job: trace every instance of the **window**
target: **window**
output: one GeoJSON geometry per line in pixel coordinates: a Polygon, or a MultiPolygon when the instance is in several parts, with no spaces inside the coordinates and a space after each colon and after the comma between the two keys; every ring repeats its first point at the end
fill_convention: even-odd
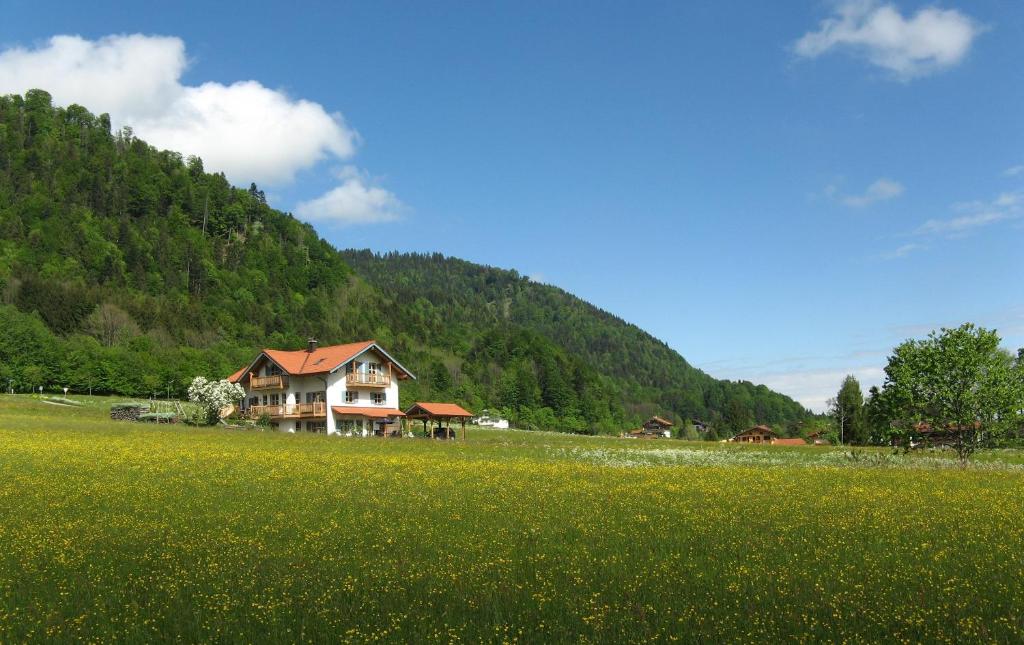
{"type": "Polygon", "coordinates": [[[316,433],[327,433],[327,427],[326,422],[306,422],[306,431],[316,433]]]}
{"type": "Polygon", "coordinates": [[[325,401],[326,397],[326,392],[322,391],[318,392],[307,392],[305,402],[308,403],[320,402],[325,401]]]}
{"type": "Polygon", "coordinates": [[[359,399],[359,395],[358,391],[348,390],[345,393],[345,403],[356,403],[359,399]]]}
{"type": "Polygon", "coordinates": [[[280,375],[283,373],[281,369],[277,364],[269,363],[266,368],[266,376],[280,375]]]}
{"type": "Polygon", "coordinates": [[[371,396],[374,405],[384,405],[386,402],[386,394],[382,392],[373,392],[371,396]]]}
{"type": "Polygon", "coordinates": [[[270,404],[273,405],[278,405],[279,403],[279,395],[275,393],[270,395],[270,404]]]}
{"type": "Polygon", "coordinates": [[[296,404],[298,404],[302,402],[302,393],[300,392],[296,392],[294,396],[294,400],[296,404]]]}

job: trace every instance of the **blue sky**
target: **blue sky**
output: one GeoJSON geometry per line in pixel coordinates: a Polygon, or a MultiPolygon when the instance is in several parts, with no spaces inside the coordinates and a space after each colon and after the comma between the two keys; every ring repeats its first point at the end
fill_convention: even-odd
{"type": "Polygon", "coordinates": [[[1024,346],[1024,64],[1024,5],[1008,0],[929,4],[915,2],[525,3],[328,3],[318,6],[175,2],[158,6],[79,3],[0,1],[0,92],[50,88],[58,103],[78,102],[111,115],[153,143],[203,155],[208,170],[224,170],[236,184],[260,183],[274,205],[310,221],[335,245],[379,250],[436,251],[521,272],[566,289],[650,331],[714,376],[763,382],[819,410],[847,372],[869,385],[880,381],[887,351],[903,339],[969,320],[1000,329],[1009,348],[1024,346]]]}

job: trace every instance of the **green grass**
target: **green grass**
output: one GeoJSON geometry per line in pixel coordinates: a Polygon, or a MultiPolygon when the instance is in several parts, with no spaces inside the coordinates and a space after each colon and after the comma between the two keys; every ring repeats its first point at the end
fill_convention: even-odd
{"type": "Polygon", "coordinates": [[[851,461],[842,449],[746,447],[471,429],[468,442],[344,438],[110,422],[105,416],[111,399],[96,398],[81,408],[61,408],[18,396],[0,399],[0,642],[45,641],[469,641],[807,640],[1020,641],[1024,634],[1024,474],[1019,453],[1005,450],[961,471],[943,454],[892,457],[881,449],[869,464],[851,461]]]}

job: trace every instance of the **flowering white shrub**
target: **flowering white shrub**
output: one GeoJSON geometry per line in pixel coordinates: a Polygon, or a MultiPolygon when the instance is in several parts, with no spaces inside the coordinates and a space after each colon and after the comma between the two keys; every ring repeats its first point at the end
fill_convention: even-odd
{"type": "Polygon", "coordinates": [[[211,381],[201,376],[196,376],[188,389],[188,396],[190,401],[202,407],[206,414],[206,422],[215,423],[219,417],[220,410],[236,403],[244,397],[244,390],[240,385],[224,380],[211,381]]]}

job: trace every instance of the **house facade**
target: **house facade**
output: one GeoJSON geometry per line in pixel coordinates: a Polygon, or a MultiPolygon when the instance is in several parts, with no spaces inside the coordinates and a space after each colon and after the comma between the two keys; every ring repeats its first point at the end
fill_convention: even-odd
{"type": "Polygon", "coordinates": [[[740,443],[770,444],[775,442],[778,438],[777,434],[767,426],[762,425],[758,425],[736,435],[730,439],[730,441],[740,443]]]}
{"type": "Polygon", "coordinates": [[[732,437],[729,441],[740,443],[766,444],[770,445],[789,446],[800,446],[807,445],[806,440],[799,438],[789,438],[781,437],[769,427],[764,425],[759,425],[751,428],[732,437]]]}
{"type": "Polygon", "coordinates": [[[666,419],[656,416],[654,416],[643,423],[641,427],[624,434],[626,436],[636,438],[670,438],[672,434],[671,430],[673,423],[666,419]]]}
{"type": "Polygon", "coordinates": [[[248,365],[229,377],[230,381],[240,384],[246,392],[240,406],[242,414],[255,419],[266,415],[278,429],[289,432],[304,431],[324,433],[385,434],[397,428],[403,414],[399,409],[399,382],[416,377],[374,341],[320,347],[316,340],[310,340],[305,349],[295,350],[264,349],[248,365]]]}

